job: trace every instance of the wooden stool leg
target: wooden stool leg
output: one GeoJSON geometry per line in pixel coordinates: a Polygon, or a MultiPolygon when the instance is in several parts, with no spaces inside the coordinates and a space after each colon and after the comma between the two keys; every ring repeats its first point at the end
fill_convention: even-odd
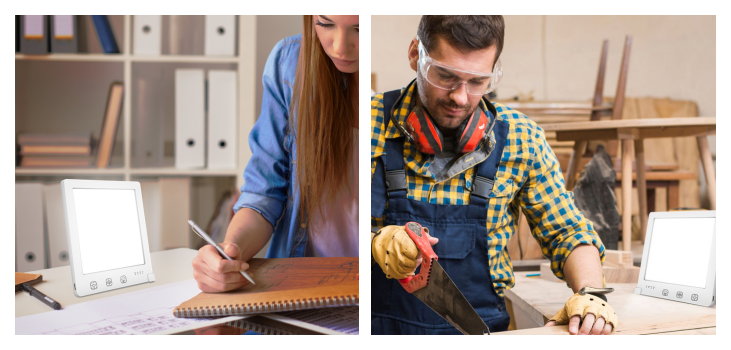
{"type": "Polygon", "coordinates": [[[647,196],[645,172],[644,155],[643,139],[636,139],[634,142],[635,149],[636,179],[636,186],[638,191],[639,207],[639,212],[641,225],[640,232],[642,242],[644,245],[644,240],[648,218],[647,207],[647,196]]]}
{"type": "Polygon", "coordinates": [[[670,181],[667,188],[667,195],[668,211],[675,209],[679,207],[679,181],[670,181]]]}
{"type": "Polygon", "coordinates": [[[632,153],[632,139],[624,139],[622,142],[622,221],[622,234],[623,244],[622,246],[624,251],[631,251],[631,243],[632,229],[631,225],[632,207],[632,161],[631,157],[632,153]]]}
{"type": "Polygon", "coordinates": [[[710,204],[710,210],[716,210],[716,184],[715,171],[711,154],[709,148],[706,135],[697,137],[697,142],[705,176],[710,204]]]}
{"type": "Polygon", "coordinates": [[[572,191],[576,181],[576,173],[580,160],[584,153],[587,145],[587,141],[575,141],[574,147],[569,163],[567,171],[566,188],[567,191],[572,191]]]}

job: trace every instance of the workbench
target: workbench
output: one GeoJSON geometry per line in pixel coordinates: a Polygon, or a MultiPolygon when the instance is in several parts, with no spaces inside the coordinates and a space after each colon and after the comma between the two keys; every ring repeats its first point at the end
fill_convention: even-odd
{"type": "MultiPolygon", "coordinates": [[[[716,180],[714,166],[707,139],[707,135],[714,135],[716,130],[716,117],[697,117],[695,118],[658,118],[619,120],[612,120],[546,124],[540,125],[545,132],[555,132],[557,141],[575,141],[573,154],[569,163],[566,178],[566,190],[573,190],[579,161],[589,141],[606,140],[620,140],[622,147],[622,172],[621,176],[622,192],[622,210],[626,213],[631,213],[632,201],[632,157],[636,158],[636,182],[638,191],[642,239],[643,244],[648,219],[644,153],[643,140],[653,138],[694,136],[697,140],[697,144],[706,179],[711,210],[715,210],[716,204],[716,180]]],[[[622,236],[623,241],[622,250],[631,251],[631,215],[622,215],[622,236]]]]}
{"type": "MultiPolygon", "coordinates": [[[[716,307],[705,307],[634,294],[636,283],[610,283],[606,286],[616,289],[608,297],[609,303],[618,315],[619,325],[613,335],[644,334],[716,334],[716,307]]],[[[536,277],[526,277],[530,272],[516,272],[515,277],[515,287],[505,292],[507,306],[513,317],[511,322],[518,330],[496,333],[496,335],[551,334],[569,334],[567,325],[548,327],[542,327],[566,302],[574,293],[565,283],[553,282],[536,277]]]]}

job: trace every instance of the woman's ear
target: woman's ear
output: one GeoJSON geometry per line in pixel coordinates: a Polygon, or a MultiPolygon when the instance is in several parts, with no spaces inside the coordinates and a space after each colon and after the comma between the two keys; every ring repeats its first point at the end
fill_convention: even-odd
{"type": "Polygon", "coordinates": [[[413,39],[410,44],[409,46],[408,53],[408,57],[410,66],[416,73],[417,69],[417,62],[419,58],[418,43],[417,39],[413,39]]]}

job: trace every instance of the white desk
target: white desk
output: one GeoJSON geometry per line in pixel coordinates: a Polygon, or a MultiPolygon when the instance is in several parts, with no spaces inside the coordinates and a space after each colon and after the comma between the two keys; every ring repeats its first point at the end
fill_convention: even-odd
{"type": "MultiPolygon", "coordinates": [[[[191,263],[197,252],[196,250],[181,248],[177,249],[151,253],[153,269],[156,276],[156,281],[152,283],[146,283],[84,297],[76,297],[74,293],[70,266],[54,268],[28,272],[43,275],[43,282],[33,286],[37,289],[60,303],[64,307],[68,305],[104,298],[189,279],[193,277],[193,269],[191,263]]],[[[25,292],[15,292],[15,318],[50,311],[50,308],[25,292]]]]}
{"type": "MultiPolygon", "coordinates": [[[[152,283],[146,283],[83,297],[76,297],[73,292],[73,287],[70,266],[28,272],[43,275],[43,282],[33,286],[37,289],[60,303],[64,307],[70,305],[114,296],[181,281],[192,279],[193,275],[192,261],[197,254],[196,250],[184,248],[151,253],[153,269],[156,276],[156,281],[152,283]]],[[[28,293],[20,291],[15,293],[15,318],[51,311],[51,308],[32,297],[28,293]]],[[[322,334],[342,334],[326,328],[296,320],[279,315],[263,315],[263,316],[322,334]]],[[[181,331],[210,326],[222,322],[222,319],[176,329],[181,331]]],[[[246,316],[232,316],[224,318],[228,320],[246,318],[246,316]]]]}

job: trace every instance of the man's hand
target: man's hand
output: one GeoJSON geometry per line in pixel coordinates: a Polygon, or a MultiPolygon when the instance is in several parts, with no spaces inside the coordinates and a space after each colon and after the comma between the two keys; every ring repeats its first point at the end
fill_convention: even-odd
{"type": "Polygon", "coordinates": [[[570,334],[578,334],[607,335],[613,332],[618,324],[618,320],[615,312],[607,302],[596,296],[589,294],[582,295],[576,292],[568,301],[565,306],[554,315],[545,326],[563,325],[568,324],[570,334]]]}
{"type": "Polygon", "coordinates": [[[239,257],[240,251],[239,247],[234,243],[222,243],[221,246],[226,254],[234,260],[230,261],[221,257],[217,251],[213,246],[208,244],[199,249],[198,253],[191,263],[194,269],[193,275],[201,291],[210,293],[215,292],[223,292],[240,288],[249,283],[238,271],[246,271],[250,266],[244,261],[235,260],[239,257]]]}
{"type": "MultiPolygon", "coordinates": [[[[372,239],[372,257],[380,266],[388,278],[401,279],[414,274],[416,267],[420,265],[422,261],[421,253],[417,249],[416,245],[405,230],[404,226],[398,226],[392,225],[382,228],[376,236],[372,239]]],[[[438,242],[438,238],[428,236],[430,244],[434,245],[438,242]]]]}

